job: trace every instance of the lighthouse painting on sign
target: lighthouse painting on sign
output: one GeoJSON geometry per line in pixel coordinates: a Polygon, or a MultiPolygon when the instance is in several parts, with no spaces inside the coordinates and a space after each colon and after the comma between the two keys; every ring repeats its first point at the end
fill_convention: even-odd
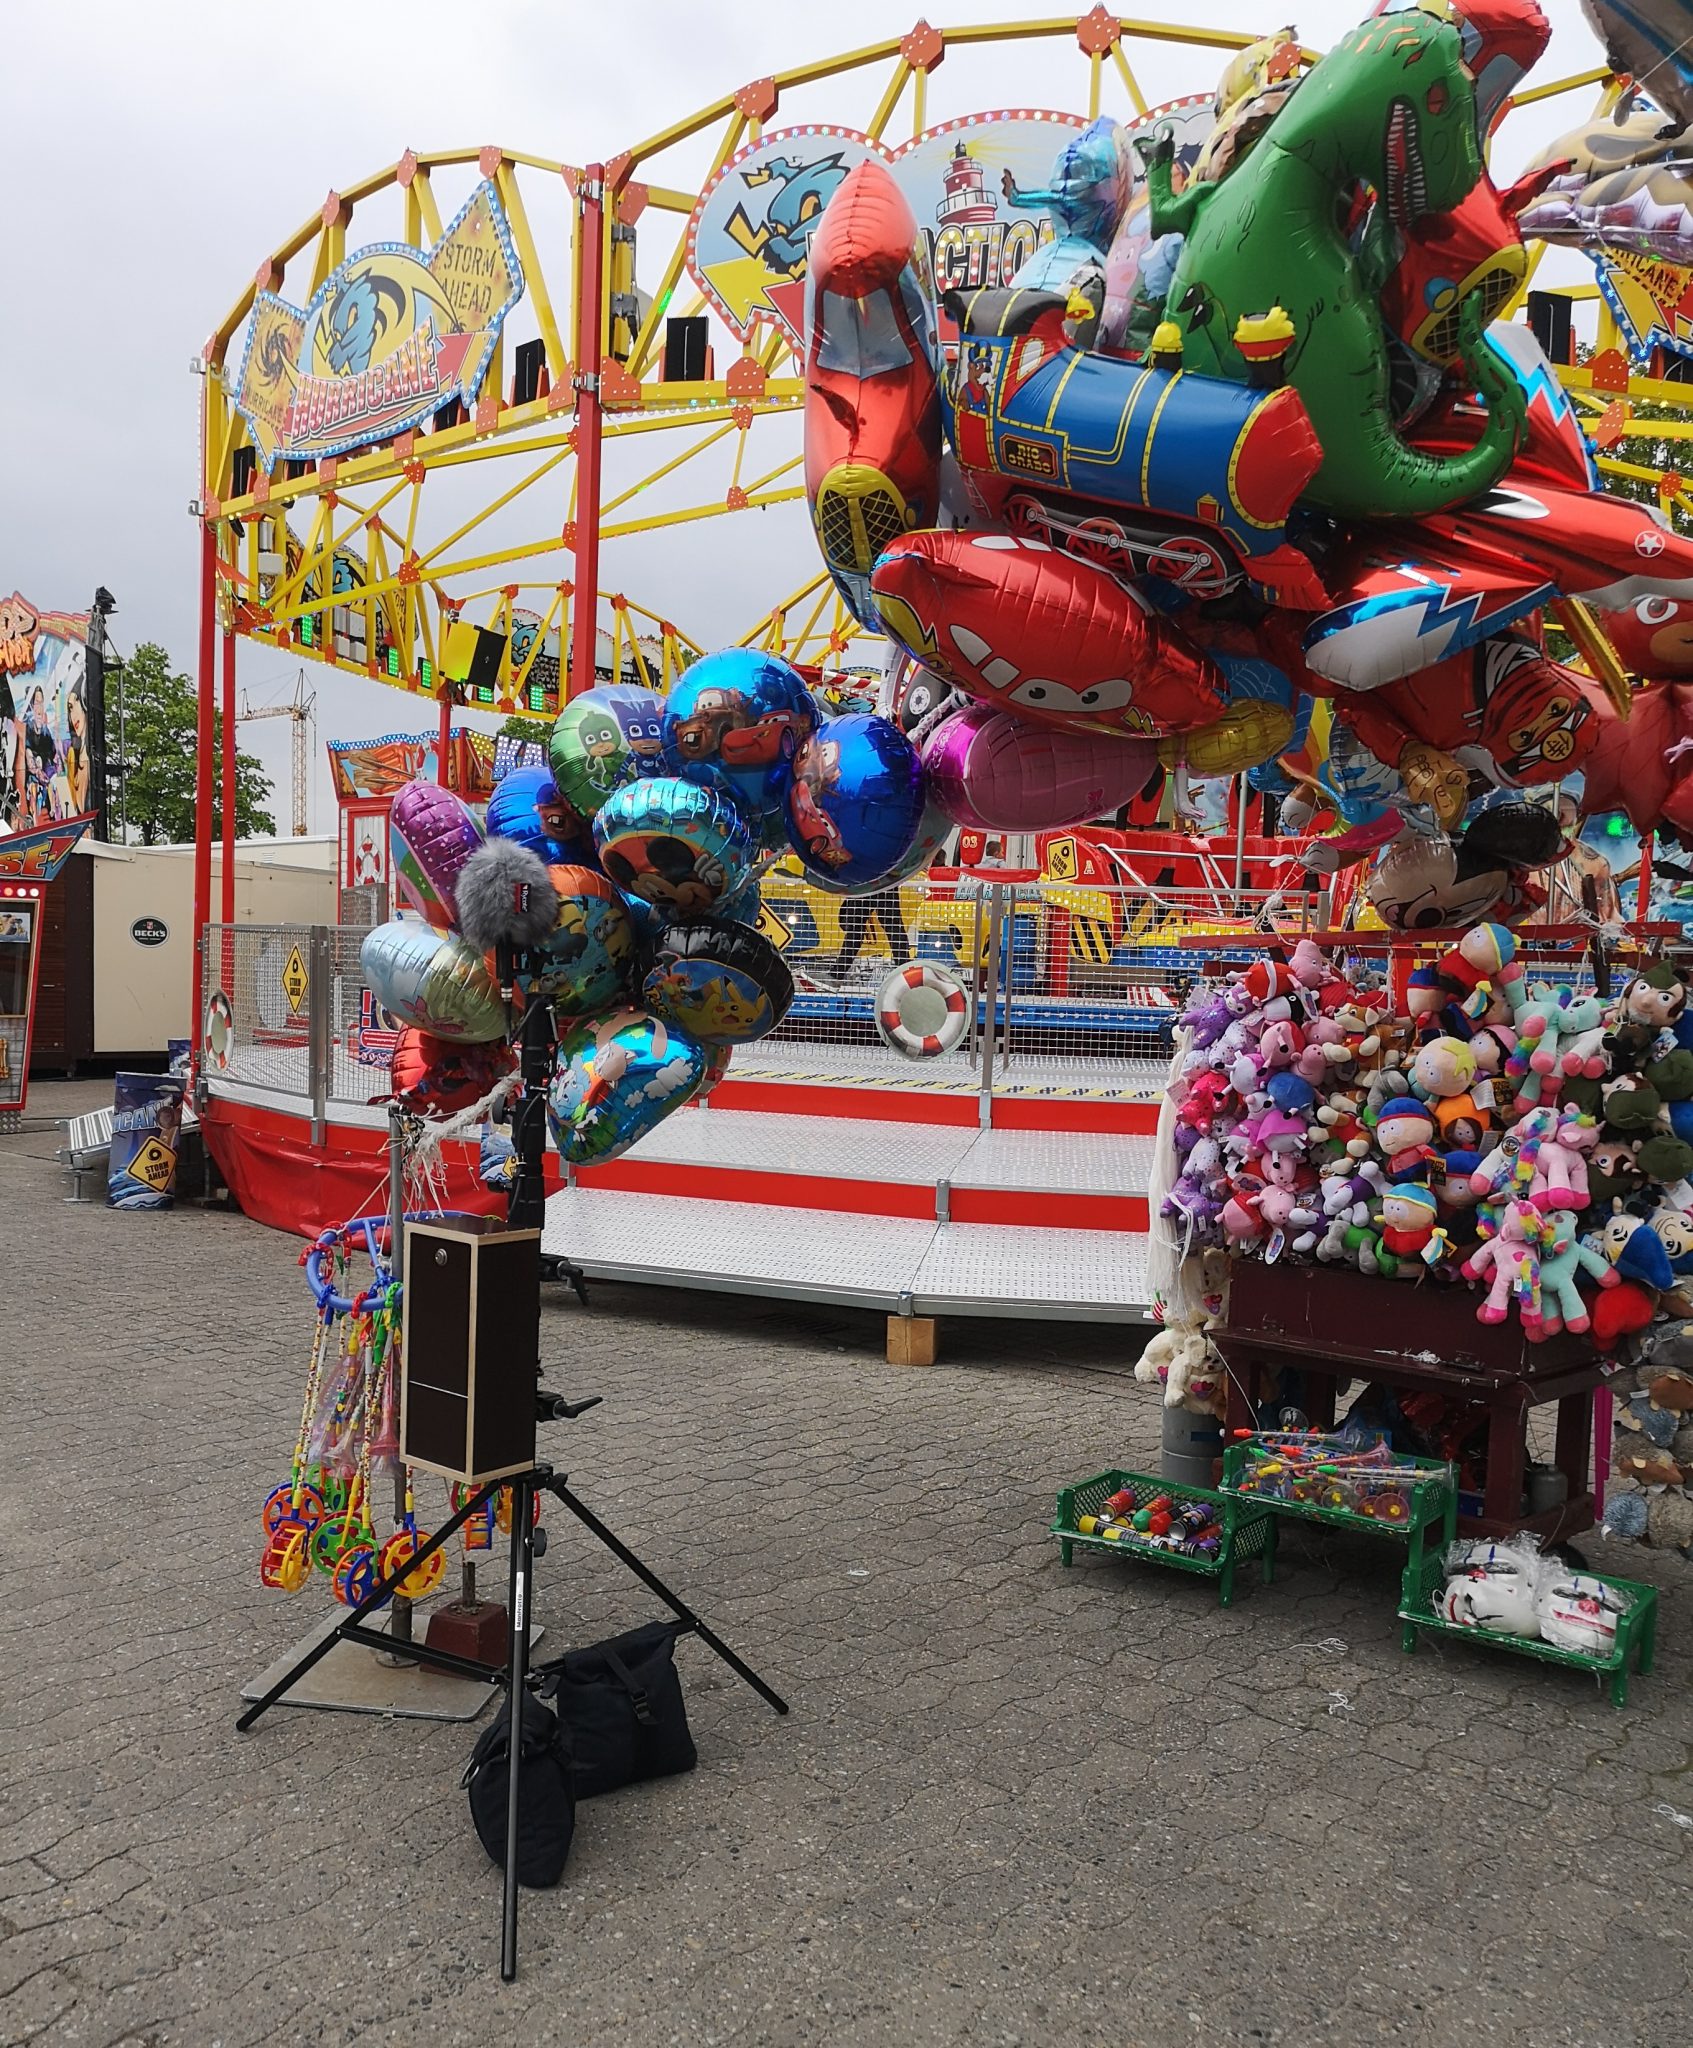
{"type": "Polygon", "coordinates": [[[962,228],[972,224],[992,222],[998,215],[998,198],[988,191],[984,172],[970,152],[967,144],[961,137],[956,143],[944,174],[944,195],[935,211],[937,228],[962,228]]]}

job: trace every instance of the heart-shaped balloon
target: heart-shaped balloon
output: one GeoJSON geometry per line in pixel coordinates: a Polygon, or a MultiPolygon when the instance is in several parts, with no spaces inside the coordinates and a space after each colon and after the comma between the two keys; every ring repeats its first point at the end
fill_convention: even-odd
{"type": "Polygon", "coordinates": [[[923,747],[922,758],[931,796],[952,820],[975,829],[1029,832],[1091,822],[1116,811],[1141,789],[1158,764],[1156,748],[1146,740],[1102,734],[1083,729],[1035,725],[986,706],[974,705],[953,714],[937,727],[923,747]]]}
{"type": "Polygon", "coordinates": [[[558,1153],[568,1166],[605,1162],[626,1150],[695,1093],[708,1071],[705,1049],[688,1032],[640,1011],[626,1010],[576,1027],[559,1040],[548,1098],[548,1121],[558,1153]]]}
{"type": "Polygon", "coordinates": [[[365,934],[359,957],[365,980],[378,1002],[402,1021],[443,1040],[464,1044],[485,1043],[505,1035],[505,1015],[498,991],[481,954],[456,934],[442,933],[427,925],[397,918],[365,934]]]}
{"type": "Polygon", "coordinates": [[[476,817],[453,791],[431,783],[411,782],[396,792],[391,803],[390,824],[394,841],[396,881],[403,899],[423,917],[444,929],[456,921],[454,885],[465,864],[483,843],[483,830],[476,817]]]}

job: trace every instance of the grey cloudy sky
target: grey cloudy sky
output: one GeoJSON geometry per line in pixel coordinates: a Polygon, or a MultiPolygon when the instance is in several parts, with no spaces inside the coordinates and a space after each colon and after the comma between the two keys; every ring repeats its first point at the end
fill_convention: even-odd
{"type": "MultiPolygon", "coordinates": [[[[911,0],[854,0],[847,6],[731,0],[477,0],[271,0],[9,0],[4,10],[10,92],[0,135],[0,190],[6,194],[7,306],[0,328],[5,457],[0,474],[0,597],[15,587],[44,608],[81,608],[100,582],[118,597],[117,644],[158,639],[188,669],[197,645],[196,534],[185,507],[195,489],[197,387],[185,366],[265,254],[318,209],[326,192],[389,164],[401,151],[491,142],[569,161],[601,159],[747,80],[905,31],[918,11],[911,0]]],[[[653,603],[707,646],[730,640],[815,569],[804,512],[794,507],[724,519],[608,549],[602,582],[653,603]]],[[[931,121],[995,106],[1085,107],[1085,74],[1072,42],[951,52],[930,88],[931,121]]],[[[1223,0],[1177,6],[1148,0],[1146,15],[1260,33],[1294,19],[1306,43],[1325,48],[1367,11],[1364,0],[1326,0],[1287,9],[1223,0]]],[[[420,700],[315,666],[320,738],[368,735],[430,723],[420,700]]],[[[1131,55],[1149,101],[1213,88],[1222,59],[1207,50],[1135,44],[1131,55]]],[[[1576,0],[1543,0],[1555,35],[1536,82],[1588,68],[1598,53],[1576,0]]],[[[873,90],[865,73],[797,96],[776,118],[864,123],[873,90]]],[[[1498,166],[1507,174],[1587,109],[1584,95],[1514,116],[1498,166]]],[[[242,643],[241,678],[260,698],[286,695],[297,664],[242,643]]],[[[960,0],[928,9],[938,27],[1038,13],[1026,0],[960,0]]],[[[287,723],[242,727],[242,744],[262,756],[286,808],[287,723]]],[[[314,763],[314,827],[333,824],[326,772],[314,763]]],[[[764,446],[797,451],[798,426],[766,424],[764,446]]],[[[641,250],[639,281],[650,289],[669,242],[641,250]]],[[[360,211],[348,246],[368,240],[360,211]]]]}

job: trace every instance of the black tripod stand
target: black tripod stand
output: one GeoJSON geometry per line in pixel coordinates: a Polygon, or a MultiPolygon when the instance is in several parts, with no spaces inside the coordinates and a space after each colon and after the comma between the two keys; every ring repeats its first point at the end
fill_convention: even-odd
{"type": "MultiPolygon", "coordinates": [[[[508,1982],[516,1975],[518,1886],[516,1873],[521,1785],[521,1700],[531,1678],[529,1666],[529,1609],[535,1557],[546,1552],[547,1532],[534,1526],[535,1505],[540,1492],[551,1493],[588,1531],[672,1610],[682,1625],[678,1633],[694,1633],[780,1715],[789,1712],[787,1703],[660,1579],[569,1489],[565,1476],[539,1462],[530,1471],[484,1484],[418,1552],[349,1612],[338,1628],[315,1645],[237,1721],[237,1731],[246,1731],[342,1640],[389,1652],[395,1646],[388,1635],[365,1624],[365,1617],[386,1603],[401,1580],[422,1565],[507,1484],[512,1492],[508,1658],[504,1669],[418,1643],[408,1653],[422,1663],[505,1687],[510,1711],[509,1772],[502,1925],[501,1975],[508,1982]]],[[[596,1401],[568,1404],[556,1397],[545,1398],[547,1417],[573,1418],[596,1401]]]]}
{"type": "MultiPolygon", "coordinates": [[[[666,1604],[682,1625],[677,1633],[694,1633],[780,1715],[789,1712],[787,1703],[743,1661],[580,1500],[549,1464],[537,1462],[527,1471],[491,1480],[479,1487],[442,1528],[383,1581],[237,1720],[237,1731],[246,1731],[342,1640],[391,1653],[396,1645],[388,1635],[365,1624],[365,1617],[386,1603],[398,1587],[507,1485],[512,1493],[507,1659],[503,1669],[417,1642],[407,1648],[414,1660],[506,1688],[510,1731],[500,1974],[508,1982],[516,1976],[518,1885],[516,1874],[522,1767],[522,1698],[530,1683],[529,1625],[534,1559],[546,1552],[547,1532],[534,1526],[538,1494],[549,1492],[608,1550],[666,1604]]],[[[523,1014],[520,1039],[523,1088],[512,1119],[519,1166],[507,1206],[512,1228],[537,1229],[544,1223],[545,1193],[543,1177],[547,1088],[556,1040],[550,1003],[532,997],[523,1014]]],[[[539,1388],[539,1360],[535,1361],[537,1420],[573,1419],[598,1403],[598,1396],[574,1403],[539,1388]]],[[[523,971],[523,954],[499,948],[500,981],[509,1003],[513,978],[523,971]]],[[[557,1265],[582,1295],[581,1274],[562,1258],[557,1265]]]]}

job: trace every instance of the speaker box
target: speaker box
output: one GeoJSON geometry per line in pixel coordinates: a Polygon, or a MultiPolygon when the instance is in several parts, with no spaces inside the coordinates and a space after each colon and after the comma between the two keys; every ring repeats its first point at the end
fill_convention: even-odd
{"type": "Polygon", "coordinates": [[[710,322],[703,316],[669,318],[666,322],[663,381],[700,381],[705,378],[710,322]]]}
{"type": "Polygon", "coordinates": [[[535,1462],[540,1235],[537,1230],[510,1231],[498,1218],[463,1217],[450,1223],[408,1224],[405,1239],[400,1421],[401,1456],[407,1462],[472,1485],[528,1469],[535,1462]]]}
{"type": "Polygon", "coordinates": [[[471,658],[465,680],[473,688],[496,688],[499,682],[501,667],[506,645],[506,636],[483,628],[478,628],[475,651],[471,658]]]}

